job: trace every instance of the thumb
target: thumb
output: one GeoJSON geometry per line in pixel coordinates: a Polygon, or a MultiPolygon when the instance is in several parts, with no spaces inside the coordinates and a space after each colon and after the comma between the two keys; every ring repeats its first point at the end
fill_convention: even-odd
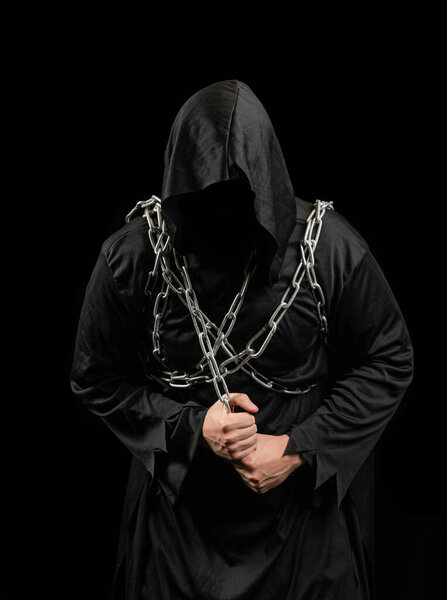
{"type": "Polygon", "coordinates": [[[230,399],[229,403],[231,407],[238,406],[243,409],[249,412],[256,412],[260,409],[251,401],[247,394],[241,393],[230,393],[230,399]]]}

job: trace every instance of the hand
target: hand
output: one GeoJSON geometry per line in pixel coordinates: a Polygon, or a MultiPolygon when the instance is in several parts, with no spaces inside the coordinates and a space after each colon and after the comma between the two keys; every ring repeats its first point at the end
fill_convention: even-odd
{"type": "Polygon", "coordinates": [[[241,393],[230,393],[230,406],[238,406],[249,412],[228,413],[223,402],[217,400],[207,411],[202,427],[202,437],[200,443],[208,447],[217,455],[227,460],[241,460],[256,449],[257,435],[257,428],[254,415],[250,413],[258,412],[258,407],[249,399],[248,395],[241,393]]]}
{"type": "Polygon", "coordinates": [[[256,450],[250,453],[240,460],[235,461],[231,461],[234,467],[241,477],[245,484],[257,493],[264,493],[278,486],[296,469],[301,466],[304,462],[299,453],[294,453],[283,456],[284,452],[290,437],[286,434],[278,436],[263,434],[257,434],[257,439],[256,450]]]}

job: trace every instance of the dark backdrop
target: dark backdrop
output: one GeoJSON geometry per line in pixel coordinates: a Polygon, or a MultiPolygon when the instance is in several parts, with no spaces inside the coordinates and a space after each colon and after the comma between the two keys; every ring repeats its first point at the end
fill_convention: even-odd
{"type": "Polygon", "coordinates": [[[105,427],[81,413],[70,391],[68,378],[76,328],[83,292],[105,237],[123,224],[125,215],[136,202],[160,192],[164,149],[175,112],[192,93],[214,81],[235,77],[247,83],[266,106],[281,144],[297,195],[307,200],[333,200],[335,207],[365,236],[384,271],[405,316],[415,348],[416,376],[399,412],[380,441],[377,450],[377,479],[376,551],[378,599],[441,598],[441,551],[446,503],[441,473],[443,423],[436,417],[441,399],[438,385],[441,360],[433,349],[433,336],[441,319],[442,296],[428,271],[431,261],[430,231],[439,216],[432,204],[439,191],[431,175],[440,161],[429,143],[428,131],[435,125],[422,90],[428,90],[427,75],[410,56],[363,54],[360,61],[353,50],[342,58],[326,54],[321,62],[309,64],[307,55],[291,56],[286,76],[275,61],[255,56],[244,64],[234,61],[205,67],[196,62],[170,64],[168,57],[160,68],[159,56],[149,49],[136,65],[129,56],[88,48],[88,52],[69,54],[47,106],[54,123],[51,181],[55,183],[54,228],[50,234],[50,252],[47,264],[53,287],[48,300],[55,309],[56,351],[52,359],[55,373],[50,403],[53,436],[61,451],[49,454],[54,485],[50,506],[55,526],[50,561],[52,572],[64,581],[71,597],[98,600],[108,597],[129,460],[127,452],[105,427]]]}

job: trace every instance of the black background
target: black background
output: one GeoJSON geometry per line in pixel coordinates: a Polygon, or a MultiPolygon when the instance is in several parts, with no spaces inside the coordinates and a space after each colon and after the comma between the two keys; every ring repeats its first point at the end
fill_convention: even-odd
{"type": "MultiPolygon", "coordinates": [[[[105,238],[123,224],[126,213],[139,201],[160,193],[164,149],[176,111],[191,94],[214,81],[236,78],[247,83],[264,104],[276,130],[297,195],[307,200],[333,200],[336,208],[365,236],[387,277],[404,314],[415,348],[415,377],[400,410],[380,440],[377,450],[376,531],[377,599],[441,598],[446,499],[443,483],[443,423],[440,417],[442,358],[433,346],[442,318],[442,293],[431,272],[435,250],[432,235],[440,215],[438,199],[442,192],[437,174],[442,162],[433,140],[439,123],[436,115],[437,79],[417,39],[386,38],[384,31],[377,32],[362,46],[362,31],[351,45],[335,44],[320,50],[320,37],[307,44],[272,42],[267,32],[235,55],[217,58],[215,47],[236,42],[229,35],[208,40],[191,48],[185,35],[173,50],[172,36],[154,41],[149,30],[130,43],[114,33],[104,36],[99,20],[91,32],[83,27],[65,43],[62,30],[58,37],[61,56],[53,45],[45,69],[48,85],[41,98],[44,105],[39,126],[51,147],[42,178],[44,197],[51,201],[46,260],[42,281],[54,326],[51,390],[46,399],[51,442],[45,466],[52,480],[48,502],[50,525],[45,525],[51,548],[41,572],[49,593],[63,581],[65,592],[56,596],[103,600],[110,586],[129,459],[127,452],[106,428],[81,412],[69,389],[69,375],[75,332],[84,289],[105,238]]],[[[241,42],[241,29],[233,33],[241,42]]]]}

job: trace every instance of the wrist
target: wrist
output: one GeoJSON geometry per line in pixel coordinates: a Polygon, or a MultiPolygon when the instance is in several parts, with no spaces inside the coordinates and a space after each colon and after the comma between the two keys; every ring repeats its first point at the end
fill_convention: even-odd
{"type": "MultiPolygon", "coordinates": [[[[287,461],[293,469],[295,469],[301,466],[304,462],[301,456],[298,452],[291,452],[293,453],[283,454],[283,458],[287,460],[287,461]]],[[[284,453],[286,449],[290,438],[288,434],[284,434],[285,445],[284,446],[284,453]]]]}
{"type": "Polygon", "coordinates": [[[297,469],[302,466],[304,462],[299,453],[295,452],[296,453],[291,453],[283,456],[283,459],[286,460],[289,465],[290,470],[293,471],[297,469]]]}

